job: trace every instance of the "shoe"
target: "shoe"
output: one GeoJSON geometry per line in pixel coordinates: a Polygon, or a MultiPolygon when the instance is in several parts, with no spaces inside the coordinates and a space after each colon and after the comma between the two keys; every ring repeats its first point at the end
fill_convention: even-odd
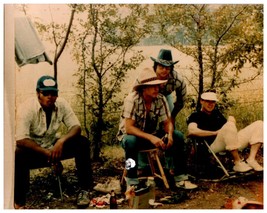
{"type": "Polygon", "coordinates": [[[176,182],[184,181],[189,179],[189,175],[187,174],[182,174],[180,175],[176,176],[178,175],[174,176],[175,183],[176,182]]]}
{"type": "Polygon", "coordinates": [[[186,189],[190,189],[188,190],[193,189],[194,189],[198,187],[197,185],[192,183],[188,180],[183,181],[177,182],[175,183],[176,187],[186,189]]]}
{"type": "Polygon", "coordinates": [[[102,184],[103,183],[98,183],[93,189],[100,192],[105,193],[110,193],[113,189],[116,194],[120,194],[121,192],[121,187],[120,182],[119,180],[111,179],[113,180],[108,180],[106,183],[102,184]]]}
{"type": "Polygon", "coordinates": [[[233,168],[234,171],[239,172],[246,172],[252,170],[252,167],[248,165],[248,164],[243,161],[239,161],[241,162],[236,163],[233,168]]]}
{"type": "Polygon", "coordinates": [[[184,190],[179,190],[177,193],[171,196],[167,196],[163,198],[162,198],[158,201],[164,204],[177,204],[189,198],[187,194],[184,190]]]}
{"type": "Polygon", "coordinates": [[[255,160],[249,160],[247,159],[246,161],[248,165],[254,169],[256,171],[263,171],[263,167],[255,160]]]}
{"type": "Polygon", "coordinates": [[[77,206],[80,207],[86,208],[89,204],[90,202],[89,196],[89,192],[84,190],[81,190],[79,194],[78,193],[77,202],[77,206]]]}
{"type": "Polygon", "coordinates": [[[217,153],[222,156],[226,155],[227,153],[224,151],[217,153]]]}

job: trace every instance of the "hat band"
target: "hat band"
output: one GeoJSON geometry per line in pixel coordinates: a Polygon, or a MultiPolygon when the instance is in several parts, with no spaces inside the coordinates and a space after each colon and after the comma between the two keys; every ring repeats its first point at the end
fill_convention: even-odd
{"type": "Polygon", "coordinates": [[[153,78],[149,78],[141,81],[141,83],[138,79],[138,83],[140,84],[143,84],[151,81],[158,80],[158,78],[156,77],[151,77],[153,78]]]}
{"type": "Polygon", "coordinates": [[[160,59],[158,59],[159,64],[160,63],[164,63],[163,64],[165,63],[168,64],[172,64],[173,62],[168,60],[160,59]]]}

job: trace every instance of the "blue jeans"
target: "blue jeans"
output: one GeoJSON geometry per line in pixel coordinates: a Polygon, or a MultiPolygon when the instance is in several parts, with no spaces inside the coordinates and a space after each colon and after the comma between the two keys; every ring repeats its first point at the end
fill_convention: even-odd
{"type": "Polygon", "coordinates": [[[172,111],[174,108],[174,106],[172,94],[168,94],[170,95],[165,96],[168,103],[170,112],[172,112],[172,111]]]}
{"type": "MultiPolygon", "coordinates": [[[[186,172],[186,166],[187,162],[186,157],[186,148],[183,134],[177,130],[174,130],[173,135],[173,146],[169,149],[165,151],[165,155],[166,165],[168,169],[174,169],[175,175],[185,174],[186,172]]],[[[140,138],[137,137],[133,135],[126,135],[123,138],[122,142],[121,140],[121,146],[124,148],[125,152],[125,158],[126,160],[131,158],[132,159],[136,162],[136,166],[132,167],[134,168],[129,168],[127,172],[127,177],[130,178],[137,178],[138,160],[138,153],[140,150],[149,149],[155,148],[155,147],[150,141],[140,138]]],[[[163,137],[163,135],[159,135],[158,137],[163,137]]]]}

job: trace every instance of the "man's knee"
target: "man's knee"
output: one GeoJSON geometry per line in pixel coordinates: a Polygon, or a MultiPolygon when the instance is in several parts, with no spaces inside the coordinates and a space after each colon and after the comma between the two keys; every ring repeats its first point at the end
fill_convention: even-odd
{"type": "Polygon", "coordinates": [[[25,154],[25,150],[21,148],[17,147],[16,146],[15,155],[15,162],[18,162],[16,164],[20,162],[22,162],[22,161],[24,158],[25,154]]]}
{"type": "Polygon", "coordinates": [[[90,147],[90,142],[88,138],[82,135],[80,135],[77,140],[79,140],[81,144],[82,147],[90,147]]]}
{"type": "Polygon", "coordinates": [[[174,142],[176,142],[180,144],[183,144],[184,142],[184,137],[183,133],[177,130],[174,130],[173,134],[173,138],[174,142]]]}
{"type": "Polygon", "coordinates": [[[133,135],[125,135],[122,142],[122,145],[124,149],[134,149],[136,147],[137,141],[137,137],[133,135]]]}
{"type": "Polygon", "coordinates": [[[28,158],[26,157],[30,155],[30,151],[28,149],[24,148],[23,148],[16,146],[15,155],[15,161],[17,162],[21,162],[26,160],[24,159],[28,158]]]}
{"type": "Polygon", "coordinates": [[[254,122],[256,126],[263,126],[263,121],[262,120],[258,120],[254,122]]]}
{"type": "Polygon", "coordinates": [[[20,148],[17,146],[16,145],[15,155],[20,155],[24,153],[24,149],[20,148]]]}
{"type": "Polygon", "coordinates": [[[218,134],[224,135],[227,134],[236,134],[238,133],[237,128],[235,122],[229,121],[227,121],[222,127],[219,132],[218,134]]]}

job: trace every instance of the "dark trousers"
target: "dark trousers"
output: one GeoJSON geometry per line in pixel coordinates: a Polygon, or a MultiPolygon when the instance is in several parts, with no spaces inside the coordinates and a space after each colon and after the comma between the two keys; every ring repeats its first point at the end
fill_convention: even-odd
{"type": "MultiPolygon", "coordinates": [[[[47,157],[27,148],[22,148],[16,147],[15,156],[15,178],[14,195],[14,199],[15,203],[21,205],[25,205],[26,201],[26,194],[29,188],[30,169],[40,168],[44,167],[48,167],[52,166],[46,161],[48,161],[47,157]]],[[[92,181],[92,174],[90,158],[90,142],[86,137],[82,136],[78,136],[65,142],[63,148],[62,156],[61,160],[72,158],[74,157],[80,186],[81,189],[87,190],[91,187],[92,181]]]]}
{"type": "MultiPolygon", "coordinates": [[[[187,172],[186,148],[183,134],[179,131],[178,130],[174,130],[173,135],[173,146],[167,150],[165,152],[165,157],[166,163],[172,164],[175,174],[176,175],[186,174],[187,172]]],[[[155,148],[155,147],[151,142],[135,136],[131,135],[125,135],[122,140],[122,144],[121,144],[125,151],[125,158],[126,160],[130,158],[134,160],[136,163],[136,165],[138,164],[138,153],[140,150],[149,149],[155,148]]],[[[132,178],[137,178],[137,172],[138,166],[135,167],[131,168],[127,171],[127,177],[132,178]]],[[[164,133],[163,135],[159,135],[158,137],[163,137],[164,133]]]]}

